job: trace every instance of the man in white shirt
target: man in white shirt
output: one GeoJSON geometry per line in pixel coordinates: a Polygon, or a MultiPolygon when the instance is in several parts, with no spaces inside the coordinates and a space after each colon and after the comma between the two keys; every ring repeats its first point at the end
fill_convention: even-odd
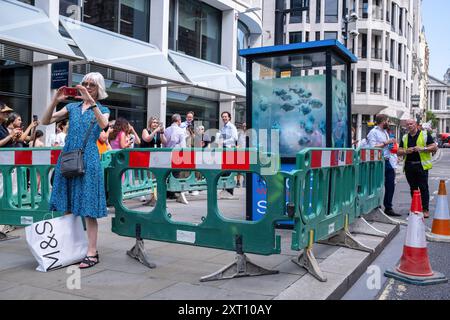
{"type": "Polygon", "coordinates": [[[395,170],[390,163],[390,154],[389,145],[393,143],[397,143],[395,139],[390,139],[386,129],[388,129],[388,116],[382,114],[376,115],[376,122],[377,126],[372,129],[369,133],[367,137],[368,144],[372,148],[383,148],[383,156],[385,160],[385,190],[384,201],[385,213],[390,216],[402,216],[394,212],[392,202],[395,190],[395,170]]]}
{"type": "MultiPolygon", "coordinates": [[[[181,116],[178,114],[174,114],[172,117],[172,125],[164,131],[164,135],[166,139],[166,144],[164,144],[164,147],[171,148],[186,148],[186,138],[184,129],[180,128],[181,120],[181,116]]],[[[178,202],[188,204],[186,197],[184,192],[181,192],[176,198],[178,202]]],[[[171,199],[175,198],[175,194],[172,192],[167,192],[167,198],[171,199]]],[[[173,172],[172,175],[176,178],[180,177],[180,172],[173,172]]]]}
{"type": "Polygon", "coordinates": [[[224,125],[220,131],[220,137],[223,144],[223,147],[228,148],[232,148],[236,147],[236,144],[238,140],[238,134],[237,129],[233,123],[231,123],[231,115],[228,111],[224,111],[223,113],[222,111],[221,117],[224,123],[224,125]]]}
{"type": "MultiPolygon", "coordinates": [[[[227,111],[221,112],[221,117],[224,123],[224,125],[220,131],[220,141],[224,148],[235,148],[238,140],[238,134],[237,129],[234,124],[231,123],[231,114],[227,111]]],[[[234,194],[234,188],[224,190],[220,193],[221,198],[225,198],[232,199],[234,194]]],[[[228,176],[231,174],[226,174],[223,176],[228,176]]]]}
{"type": "Polygon", "coordinates": [[[166,138],[167,143],[163,146],[165,147],[170,148],[186,148],[185,131],[184,129],[180,128],[181,122],[181,116],[178,114],[174,114],[172,117],[172,125],[168,128],[165,130],[164,134],[166,138]]]}

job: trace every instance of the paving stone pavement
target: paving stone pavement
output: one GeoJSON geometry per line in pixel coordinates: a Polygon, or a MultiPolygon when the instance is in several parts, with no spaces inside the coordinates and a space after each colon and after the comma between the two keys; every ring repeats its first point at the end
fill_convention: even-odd
{"type": "MultiPolygon", "coordinates": [[[[45,273],[34,271],[37,265],[27,246],[23,227],[13,231],[11,235],[19,235],[20,239],[0,242],[0,299],[88,299],[205,300],[225,299],[242,300],[254,299],[259,300],[282,299],[323,299],[339,297],[344,289],[365,270],[359,270],[368,262],[369,254],[361,251],[321,244],[315,244],[313,251],[328,281],[320,282],[291,261],[299,254],[290,248],[291,230],[276,230],[282,238],[281,245],[281,254],[268,256],[247,255],[251,261],[266,268],[279,270],[278,274],[264,276],[205,282],[198,281],[201,277],[212,273],[235,260],[235,253],[221,250],[169,243],[145,240],[145,247],[151,261],[158,266],[153,269],[149,269],[127,256],[126,251],[134,245],[135,240],[119,236],[111,232],[111,219],[114,215],[112,207],[109,216],[99,220],[99,245],[100,263],[91,269],[81,270],[80,289],[69,289],[67,284],[73,273],[66,273],[72,269],[65,268],[45,273]]],[[[174,220],[181,217],[188,222],[187,216],[194,220],[201,217],[205,204],[200,193],[199,199],[188,195],[189,206],[174,202],[167,203],[174,220]]],[[[238,200],[221,200],[220,207],[227,209],[227,216],[237,219],[244,219],[243,189],[237,189],[238,200]]],[[[362,242],[374,247],[382,243],[382,238],[370,236],[356,235],[362,242]]],[[[152,208],[142,206],[142,202],[135,200],[128,200],[124,205],[149,212],[152,208]]],[[[385,231],[391,232],[394,227],[389,225],[382,225],[385,231]]]]}

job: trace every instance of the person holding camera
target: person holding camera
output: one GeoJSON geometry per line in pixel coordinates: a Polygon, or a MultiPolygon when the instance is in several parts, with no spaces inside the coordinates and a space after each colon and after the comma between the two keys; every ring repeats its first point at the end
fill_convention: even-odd
{"type": "Polygon", "coordinates": [[[130,148],[134,148],[135,146],[135,144],[140,145],[141,143],[141,141],[133,126],[129,123],[129,125],[127,137],[128,141],[131,143],[130,148]]]}
{"type": "Polygon", "coordinates": [[[55,112],[56,106],[68,99],[70,91],[66,90],[73,88],[62,87],[58,89],[42,118],[42,124],[47,125],[57,122],[68,117],[70,124],[62,154],[59,158],[55,170],[55,174],[49,210],[71,213],[85,218],[88,238],[88,250],[86,256],[80,264],[79,268],[89,268],[99,263],[99,257],[97,249],[98,229],[97,219],[107,216],[106,198],[105,194],[103,170],[100,162],[100,158],[96,142],[102,129],[108,126],[110,110],[102,105],[97,101],[107,98],[105,83],[103,76],[97,72],[85,74],[80,85],[75,86],[78,93],[74,98],[82,101],[67,104],[60,110],[55,112]],[[80,149],[84,149],[83,157],[84,173],[69,178],[63,175],[61,170],[62,164],[61,160],[63,156],[80,149]]]}
{"type": "Polygon", "coordinates": [[[129,148],[132,146],[133,141],[130,141],[128,134],[129,134],[130,128],[129,122],[125,118],[119,117],[115,122],[109,135],[110,144],[113,150],[129,148]]]}
{"type": "Polygon", "coordinates": [[[22,126],[22,118],[18,113],[12,112],[8,117],[5,124],[10,134],[13,134],[13,136],[9,143],[4,147],[15,148],[20,148],[26,146],[24,145],[31,141],[30,132],[34,129],[39,125],[39,121],[37,119],[30,124],[24,132],[22,126]]]}
{"type": "Polygon", "coordinates": [[[162,123],[158,118],[152,116],[148,119],[147,128],[144,128],[142,132],[142,140],[141,145],[140,143],[141,148],[161,148],[163,144],[167,144],[166,138],[164,134],[164,127],[162,123]]]}

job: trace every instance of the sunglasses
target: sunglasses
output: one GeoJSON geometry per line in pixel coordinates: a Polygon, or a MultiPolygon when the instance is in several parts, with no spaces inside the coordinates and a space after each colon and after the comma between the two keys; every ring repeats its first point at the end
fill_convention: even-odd
{"type": "Polygon", "coordinates": [[[97,84],[89,82],[82,82],[81,84],[82,86],[87,88],[89,87],[96,88],[97,86],[97,84]]]}

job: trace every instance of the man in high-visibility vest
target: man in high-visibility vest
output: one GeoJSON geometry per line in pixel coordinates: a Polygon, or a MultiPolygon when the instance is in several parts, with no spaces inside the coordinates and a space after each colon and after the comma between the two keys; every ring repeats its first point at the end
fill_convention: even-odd
{"type": "Polygon", "coordinates": [[[409,186],[410,184],[411,195],[412,197],[414,190],[420,189],[424,215],[425,219],[429,217],[429,201],[428,178],[428,173],[432,166],[432,153],[437,151],[437,146],[433,138],[426,130],[419,131],[417,121],[410,119],[407,123],[408,134],[405,134],[399,145],[398,156],[406,156],[404,163],[404,170],[409,186]]]}

